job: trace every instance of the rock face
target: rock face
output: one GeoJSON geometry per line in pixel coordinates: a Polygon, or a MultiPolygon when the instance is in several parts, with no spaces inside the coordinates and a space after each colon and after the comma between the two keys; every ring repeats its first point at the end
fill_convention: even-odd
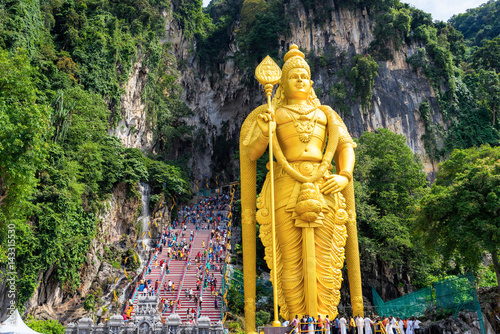
{"type": "MultiPolygon", "coordinates": [[[[422,334],[458,334],[462,333],[473,334],[482,334],[476,311],[474,312],[470,312],[460,311],[456,317],[451,316],[443,320],[436,322],[425,322],[420,325],[422,334]]],[[[486,334],[494,334],[496,333],[486,317],[483,316],[483,320],[486,334]]]]}
{"type": "Polygon", "coordinates": [[[150,151],[152,146],[153,136],[150,125],[148,127],[145,107],[146,107],[141,97],[142,92],[146,84],[148,69],[142,65],[142,59],[138,59],[140,60],[134,64],[131,76],[124,87],[125,93],[121,99],[121,105],[123,109],[124,117],[118,123],[117,127],[109,132],[121,139],[124,146],[128,148],[139,148],[145,151],[150,151]]]}
{"type": "MultiPolygon", "coordinates": [[[[196,114],[186,122],[208,133],[208,149],[203,153],[196,153],[196,159],[191,160],[192,170],[198,179],[204,179],[207,175],[214,177],[219,172],[210,168],[214,160],[214,137],[224,132],[228,141],[234,143],[230,149],[237,150],[239,129],[245,117],[257,106],[265,103],[263,91],[256,81],[248,84],[248,74],[235,65],[234,56],[237,51],[237,45],[230,45],[224,63],[220,64],[218,73],[207,73],[205,69],[201,68],[192,50],[197,48],[194,42],[186,39],[170,14],[166,14],[167,42],[172,43],[173,51],[177,58],[188,64],[181,72],[180,81],[184,90],[184,101],[196,114]]],[[[434,122],[442,122],[438,109],[434,93],[425,77],[413,71],[405,60],[414,53],[415,46],[404,45],[400,50],[392,52],[393,61],[379,62],[380,68],[375,82],[373,98],[367,111],[363,111],[359,101],[348,100],[347,105],[349,112],[341,114],[352,136],[359,137],[363,131],[376,131],[379,127],[387,128],[406,137],[408,146],[422,158],[427,172],[431,177],[437,166],[426,158],[426,152],[421,138],[425,131],[418,107],[422,101],[428,100],[434,113],[434,122]]],[[[314,12],[320,12],[322,8],[306,11],[300,0],[290,0],[285,6],[285,12],[296,18],[290,25],[290,35],[280,37],[280,52],[284,54],[291,43],[296,43],[303,49],[310,64],[319,58],[327,59],[326,63],[314,65],[312,76],[314,87],[323,104],[332,105],[333,99],[328,92],[334,83],[342,82],[337,73],[343,66],[348,65],[354,55],[364,53],[374,38],[373,34],[374,22],[367,10],[351,10],[335,7],[334,1],[330,0],[323,6],[334,8],[330,16],[321,24],[314,23],[314,12]]],[[[238,177],[237,162],[227,161],[233,165],[233,173],[225,176],[227,181],[232,181],[238,177]]],[[[348,93],[353,94],[352,88],[348,93]]]]}
{"type": "Polygon", "coordinates": [[[121,242],[131,244],[137,237],[134,225],[137,213],[140,208],[140,199],[134,196],[127,197],[126,184],[120,183],[115,187],[112,197],[105,203],[96,228],[96,237],[91,243],[87,259],[83,265],[80,274],[81,283],[76,292],[63,291],[60,283],[54,276],[53,268],[40,276],[38,285],[32,297],[26,306],[29,313],[41,318],[50,319],[58,319],[64,322],[81,317],[87,313],[82,306],[83,299],[87,296],[90,290],[94,291],[102,287],[106,288],[108,282],[123,275],[123,270],[118,270],[103,260],[106,246],[117,245],[121,242]]]}
{"type": "MultiPolygon", "coordinates": [[[[180,82],[184,90],[183,99],[195,114],[185,122],[204,132],[206,136],[206,149],[196,153],[196,159],[191,160],[191,169],[197,179],[219,176],[220,182],[234,181],[238,176],[238,161],[229,159],[237,148],[240,127],[245,117],[255,108],[265,102],[262,88],[252,78],[248,84],[248,73],[237,66],[234,57],[238,50],[236,44],[230,45],[226,56],[226,61],[219,66],[218,73],[207,73],[206,69],[201,68],[195,55],[196,45],[192,39],[186,38],[171,12],[165,12],[167,36],[165,42],[171,43],[173,52],[177,59],[187,65],[181,71],[180,82]],[[217,153],[214,148],[217,136],[222,136],[226,143],[224,159],[229,171],[223,175],[213,166],[217,153]]],[[[353,137],[359,137],[363,131],[376,131],[380,126],[406,136],[408,146],[423,159],[427,173],[431,175],[436,166],[426,159],[426,152],[421,138],[424,133],[424,125],[418,108],[421,101],[428,100],[434,112],[434,122],[441,122],[434,93],[426,78],[412,71],[406,60],[414,51],[415,46],[405,45],[398,51],[393,51],[393,61],[379,62],[380,68],[375,82],[373,98],[367,111],[363,111],[359,101],[347,101],[348,112],[340,113],[353,137]]],[[[354,11],[336,7],[333,0],[325,5],[334,8],[330,16],[320,24],[314,23],[314,11],[307,11],[299,0],[289,0],[285,6],[285,13],[297,19],[290,24],[290,35],[280,37],[280,52],[284,54],[293,42],[305,51],[307,60],[312,64],[314,87],[323,104],[332,105],[333,99],[328,92],[334,83],[342,82],[338,71],[348,64],[354,55],[364,53],[373,40],[374,22],[368,11],[359,9],[354,11]],[[321,63],[316,62],[320,57],[327,60],[321,63]]],[[[69,321],[85,314],[81,306],[82,300],[94,287],[104,285],[107,278],[120,274],[101,260],[106,245],[118,244],[125,239],[129,242],[138,239],[133,225],[141,202],[136,197],[127,198],[124,185],[118,185],[112,197],[106,204],[86,261],[81,270],[81,284],[77,293],[71,294],[63,292],[50,270],[40,276],[38,287],[28,305],[29,312],[36,315],[69,321]]],[[[124,118],[111,133],[120,138],[126,147],[140,148],[143,152],[151,152],[153,145],[153,133],[145,112],[145,105],[141,97],[147,78],[148,69],[140,58],[131,71],[132,75],[124,87],[125,93],[122,100],[124,118]]],[[[401,281],[407,287],[410,282],[408,277],[398,276],[382,267],[370,282],[376,285],[383,298],[391,299],[404,292],[397,283],[401,281]]],[[[168,208],[158,208],[162,217],[168,217],[168,208]]],[[[348,299],[348,284],[343,285],[343,295],[348,299]]]]}

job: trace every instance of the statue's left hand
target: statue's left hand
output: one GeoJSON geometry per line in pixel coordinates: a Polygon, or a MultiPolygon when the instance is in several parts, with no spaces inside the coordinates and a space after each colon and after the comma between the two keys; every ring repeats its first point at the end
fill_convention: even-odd
{"type": "Polygon", "coordinates": [[[325,181],[321,186],[320,188],[322,193],[326,195],[330,194],[331,193],[336,193],[344,189],[347,185],[349,181],[346,177],[339,175],[329,175],[324,177],[325,181]]]}

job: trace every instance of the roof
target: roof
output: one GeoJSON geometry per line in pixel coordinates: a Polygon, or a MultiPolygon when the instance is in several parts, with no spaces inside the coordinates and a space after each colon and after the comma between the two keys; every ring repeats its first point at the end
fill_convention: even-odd
{"type": "Polygon", "coordinates": [[[27,326],[22,319],[17,309],[16,309],[13,314],[2,323],[0,325],[0,333],[5,334],[10,334],[8,333],[17,334],[40,334],[27,326]]]}

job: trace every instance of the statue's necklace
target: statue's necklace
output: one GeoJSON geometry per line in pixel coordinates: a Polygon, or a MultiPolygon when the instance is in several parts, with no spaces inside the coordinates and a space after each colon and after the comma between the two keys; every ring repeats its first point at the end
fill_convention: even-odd
{"type": "Polygon", "coordinates": [[[287,112],[291,117],[299,135],[299,139],[303,142],[306,143],[310,142],[317,121],[316,116],[318,109],[311,106],[294,105],[290,105],[285,107],[293,112],[287,112]],[[315,109],[314,113],[310,119],[307,115],[314,109],[315,109]],[[295,114],[295,112],[299,114],[298,120],[295,114]]]}

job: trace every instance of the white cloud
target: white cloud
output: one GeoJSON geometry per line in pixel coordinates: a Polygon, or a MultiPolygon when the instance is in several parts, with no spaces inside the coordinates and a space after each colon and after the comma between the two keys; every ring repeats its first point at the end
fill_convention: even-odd
{"type": "Polygon", "coordinates": [[[437,20],[446,21],[454,15],[454,14],[465,13],[467,9],[478,7],[482,4],[487,2],[487,0],[420,0],[402,0],[402,2],[411,4],[415,7],[424,11],[432,14],[433,20],[437,20]]]}

